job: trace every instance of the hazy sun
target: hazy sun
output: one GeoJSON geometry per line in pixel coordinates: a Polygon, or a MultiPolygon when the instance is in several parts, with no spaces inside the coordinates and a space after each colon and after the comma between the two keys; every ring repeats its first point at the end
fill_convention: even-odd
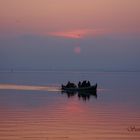
{"type": "Polygon", "coordinates": [[[75,47],[74,50],[75,55],[76,54],[80,54],[81,52],[81,48],[79,47],[75,47]]]}

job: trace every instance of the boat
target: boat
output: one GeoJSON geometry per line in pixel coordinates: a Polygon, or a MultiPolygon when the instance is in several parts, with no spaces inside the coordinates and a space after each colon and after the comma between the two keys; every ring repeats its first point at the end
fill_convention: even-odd
{"type": "Polygon", "coordinates": [[[61,93],[63,94],[67,94],[68,98],[72,97],[76,95],[80,98],[79,99],[81,98],[85,101],[90,99],[91,96],[95,96],[93,97],[97,98],[97,84],[93,85],[90,85],[90,82],[83,81],[82,83],[79,81],[78,85],[74,84],[75,83],[68,82],[68,83],[67,85],[63,85],[62,83],[61,89],[61,93]]]}
{"type": "Polygon", "coordinates": [[[64,85],[61,86],[61,90],[64,91],[72,92],[70,91],[77,92],[96,92],[97,88],[97,84],[94,85],[86,87],[76,87],[78,86],[74,87],[68,87],[64,85]]]}

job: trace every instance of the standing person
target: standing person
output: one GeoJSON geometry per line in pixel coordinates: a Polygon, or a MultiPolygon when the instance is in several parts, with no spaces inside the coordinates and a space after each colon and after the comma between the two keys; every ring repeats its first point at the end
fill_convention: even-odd
{"type": "Polygon", "coordinates": [[[86,81],[85,79],[82,83],[82,87],[86,87],[86,81]]]}
{"type": "Polygon", "coordinates": [[[80,88],[82,84],[81,83],[79,80],[78,87],[80,88]]]}

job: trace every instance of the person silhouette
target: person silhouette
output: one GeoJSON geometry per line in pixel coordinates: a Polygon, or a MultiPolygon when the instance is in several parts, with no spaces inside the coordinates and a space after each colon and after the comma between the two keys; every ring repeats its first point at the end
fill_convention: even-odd
{"type": "Polygon", "coordinates": [[[81,83],[79,80],[78,87],[80,88],[82,84],[81,83]]]}

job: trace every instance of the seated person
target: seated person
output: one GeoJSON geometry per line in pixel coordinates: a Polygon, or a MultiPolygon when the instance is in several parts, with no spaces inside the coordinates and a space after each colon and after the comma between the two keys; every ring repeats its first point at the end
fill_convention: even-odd
{"type": "Polygon", "coordinates": [[[68,88],[76,88],[77,87],[73,82],[72,84],[69,80],[66,86],[68,88]]]}
{"type": "Polygon", "coordinates": [[[82,87],[86,87],[86,81],[85,79],[82,83],[82,87]]]}

